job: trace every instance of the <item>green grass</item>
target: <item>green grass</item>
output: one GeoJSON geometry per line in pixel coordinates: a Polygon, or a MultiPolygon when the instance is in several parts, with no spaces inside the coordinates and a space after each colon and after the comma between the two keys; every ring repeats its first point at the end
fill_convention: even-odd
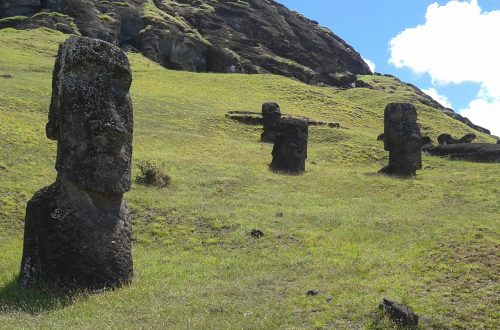
{"type": "MultiPolygon", "coordinates": [[[[65,296],[19,289],[16,284],[22,249],[22,225],[25,205],[35,191],[54,181],[55,144],[43,135],[51,92],[51,74],[58,46],[67,36],[47,30],[20,31],[0,29],[0,74],[11,74],[13,78],[0,80],[0,329],[130,328],[259,329],[290,328],[346,329],[375,328],[368,315],[384,297],[405,302],[417,312],[433,319],[435,328],[495,329],[499,322],[498,293],[498,268],[500,169],[499,165],[454,162],[425,155],[423,168],[416,179],[402,180],[374,174],[387,163],[387,155],[376,136],[383,131],[383,110],[388,101],[418,101],[418,97],[391,78],[376,77],[379,90],[319,88],[274,75],[200,74],[165,70],[137,54],[129,54],[135,76],[131,92],[135,109],[134,178],[138,173],[139,162],[153,159],[163,164],[172,181],[166,189],[151,188],[135,183],[126,197],[133,214],[135,279],[130,287],[100,294],[65,296]],[[311,127],[307,172],[300,176],[277,175],[267,170],[272,146],[259,143],[260,129],[230,121],[223,116],[230,110],[259,111],[261,104],[270,98],[278,102],[283,112],[341,124],[344,130],[311,127]],[[266,234],[259,240],[249,236],[254,227],[266,234]],[[307,290],[318,289],[319,296],[307,297],[307,290]]],[[[422,104],[417,104],[420,125],[434,139],[443,131],[458,136],[471,131],[468,127],[422,104]]],[[[492,138],[479,134],[479,140],[494,142],[492,138]]]]}

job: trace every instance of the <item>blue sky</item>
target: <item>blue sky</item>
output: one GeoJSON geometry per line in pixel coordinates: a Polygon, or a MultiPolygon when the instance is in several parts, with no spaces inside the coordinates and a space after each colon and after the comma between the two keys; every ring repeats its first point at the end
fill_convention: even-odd
{"type": "MultiPolygon", "coordinates": [[[[496,135],[500,135],[500,100],[498,80],[488,78],[488,68],[484,67],[482,76],[472,73],[458,76],[451,71],[458,71],[475,61],[484,62],[494,58],[474,58],[475,53],[468,54],[459,47],[468,47],[466,43],[473,43],[478,50],[490,53],[500,50],[498,39],[500,31],[500,0],[316,0],[278,0],[292,10],[297,11],[327,27],[355,48],[365,58],[375,62],[377,72],[393,74],[405,81],[410,82],[431,93],[433,88],[435,98],[446,103],[446,99],[453,109],[466,115],[476,122],[493,130],[496,135]],[[462,54],[463,58],[457,58],[456,70],[452,66],[446,72],[439,67],[446,67],[447,60],[446,56],[456,58],[455,54],[462,54]],[[467,34],[472,41],[462,40],[457,27],[461,25],[471,27],[472,32],[467,34]],[[389,43],[407,28],[423,27],[400,37],[392,50],[389,43]],[[443,55],[435,59],[428,54],[435,52],[443,55]],[[428,9],[434,16],[427,18],[428,9]],[[393,56],[393,64],[388,63],[393,56]],[[412,50],[413,44],[417,49],[412,50]],[[477,45],[476,40],[482,43],[477,45]]],[[[494,72],[499,74],[500,52],[496,54],[497,62],[489,64],[494,72]]]]}

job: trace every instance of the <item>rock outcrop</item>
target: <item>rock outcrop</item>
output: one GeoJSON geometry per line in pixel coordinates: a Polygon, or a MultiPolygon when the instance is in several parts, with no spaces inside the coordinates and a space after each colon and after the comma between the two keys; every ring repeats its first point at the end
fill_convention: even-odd
{"type": "Polygon", "coordinates": [[[417,112],[415,106],[409,103],[391,103],[386,106],[384,117],[384,144],[385,150],[389,151],[389,165],[380,171],[381,173],[405,177],[416,175],[416,170],[421,169],[422,165],[422,154],[421,156],[422,140],[420,130],[417,124],[417,112]]]}
{"type": "Polygon", "coordinates": [[[58,142],[56,167],[58,174],[55,184],[38,191],[28,203],[26,215],[24,243],[20,280],[22,287],[45,287],[63,289],[99,290],[128,283],[132,280],[133,271],[131,251],[131,215],[122,195],[131,188],[131,168],[133,121],[132,116],[132,105],[129,93],[132,77],[127,57],[120,49],[104,41],[73,36],[60,47],[53,75],[53,91],[46,136],[58,142]]]}
{"type": "Polygon", "coordinates": [[[308,124],[306,120],[295,118],[284,117],[280,119],[277,129],[274,145],[272,152],[273,159],[270,167],[272,170],[297,174],[305,171],[305,162],[307,158],[308,132],[308,124]]]}
{"type": "Polygon", "coordinates": [[[36,13],[42,9],[40,0],[2,0],[0,3],[0,18],[6,17],[21,16],[30,16],[36,13]]]}
{"type": "MultiPolygon", "coordinates": [[[[0,18],[18,15],[31,16],[41,11],[57,12],[74,19],[76,30],[85,36],[104,40],[123,47],[132,47],[141,51],[144,55],[168,68],[202,72],[225,72],[233,65],[238,72],[255,73],[271,73],[292,77],[307,83],[349,84],[352,79],[356,80],[355,74],[371,74],[370,69],[355,50],[332,32],[316,23],[272,0],[249,0],[244,2],[208,0],[179,0],[175,1],[151,0],[128,0],[120,2],[89,0],[24,0],[20,1],[8,1],[0,6],[0,18]]],[[[37,21],[18,19],[14,27],[21,29],[34,27],[37,21]]],[[[0,20],[0,27],[13,27],[11,21],[8,25],[0,20]]],[[[65,27],[63,32],[71,33],[65,27]]]]}

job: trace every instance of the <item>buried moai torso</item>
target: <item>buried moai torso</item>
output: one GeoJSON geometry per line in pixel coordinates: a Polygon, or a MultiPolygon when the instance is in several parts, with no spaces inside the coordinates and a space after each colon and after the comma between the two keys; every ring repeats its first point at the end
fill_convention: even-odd
{"type": "Polygon", "coordinates": [[[380,172],[401,176],[411,176],[416,174],[416,170],[421,169],[422,165],[422,159],[421,152],[422,140],[420,130],[417,124],[417,112],[414,105],[407,103],[392,103],[387,105],[384,116],[384,142],[385,150],[389,151],[389,165],[380,172]]]}
{"type": "Polygon", "coordinates": [[[72,37],[60,47],[53,77],[53,92],[47,128],[47,137],[58,141],[56,168],[58,172],[56,183],[36,193],[27,206],[24,248],[20,280],[23,287],[75,287],[87,289],[100,289],[117,286],[131,281],[133,272],[131,250],[131,219],[129,210],[123,199],[123,194],[130,189],[132,142],[132,106],[129,94],[131,82],[131,73],[126,55],[118,48],[106,42],[88,38],[72,37]]]}
{"type": "Polygon", "coordinates": [[[262,105],[263,128],[263,132],[261,135],[261,142],[267,142],[271,143],[275,141],[276,132],[281,115],[280,108],[278,104],[273,102],[267,102],[262,105]]]}
{"type": "Polygon", "coordinates": [[[308,122],[303,119],[285,117],[280,119],[277,129],[274,145],[272,152],[273,159],[270,166],[272,170],[294,173],[300,173],[305,171],[305,162],[307,158],[308,136],[308,122]]]}

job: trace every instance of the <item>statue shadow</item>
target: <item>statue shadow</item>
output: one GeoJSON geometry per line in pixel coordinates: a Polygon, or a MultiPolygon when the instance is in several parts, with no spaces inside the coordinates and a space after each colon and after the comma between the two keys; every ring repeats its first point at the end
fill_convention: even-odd
{"type": "Polygon", "coordinates": [[[18,277],[0,288],[0,314],[7,313],[21,312],[33,315],[37,315],[61,309],[71,305],[77,300],[85,299],[86,294],[79,292],[62,293],[48,290],[25,289],[20,287],[18,277]]]}

